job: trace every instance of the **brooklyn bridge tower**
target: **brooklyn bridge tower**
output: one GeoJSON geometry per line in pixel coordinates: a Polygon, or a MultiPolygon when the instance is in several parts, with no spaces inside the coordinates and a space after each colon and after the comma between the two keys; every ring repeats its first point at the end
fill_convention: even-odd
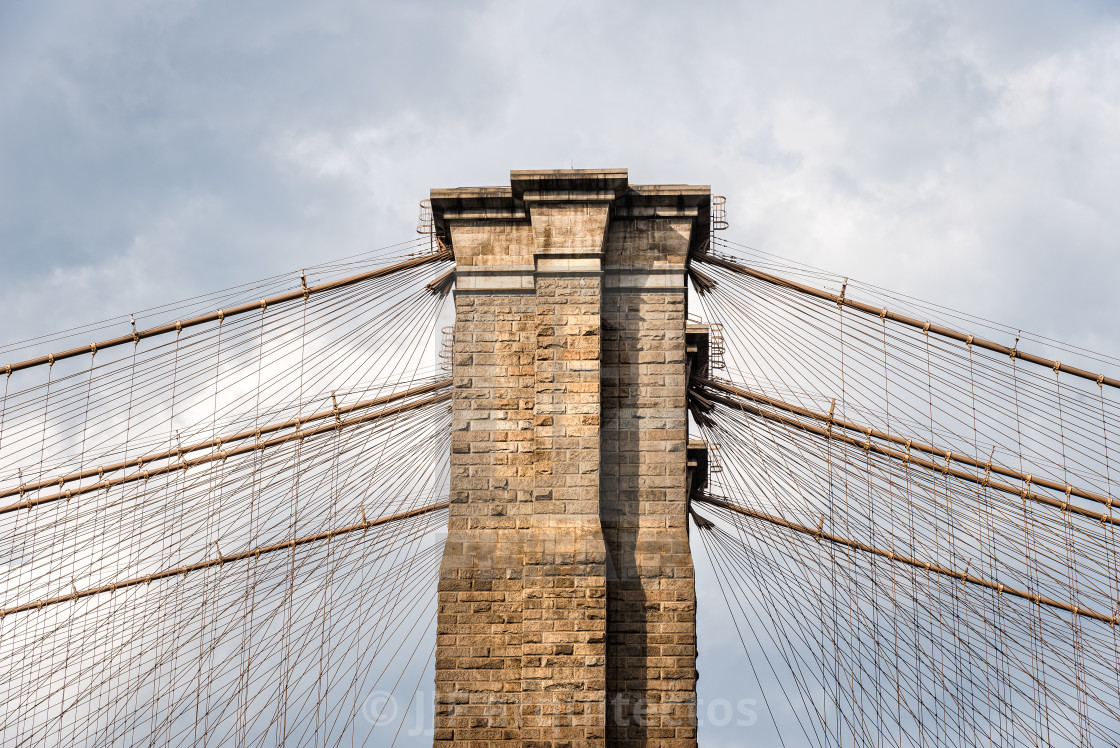
{"type": "MultiPolygon", "coordinates": [[[[431,191],[436,234],[455,256],[454,390],[449,534],[439,579],[436,745],[597,745],[688,746],[696,744],[696,599],[687,523],[690,477],[686,387],[690,361],[686,340],[688,257],[708,239],[710,192],[707,186],[629,184],[626,170],[512,171],[511,186],[431,191]]],[[[692,465],[705,462],[693,449],[692,465]]]]}

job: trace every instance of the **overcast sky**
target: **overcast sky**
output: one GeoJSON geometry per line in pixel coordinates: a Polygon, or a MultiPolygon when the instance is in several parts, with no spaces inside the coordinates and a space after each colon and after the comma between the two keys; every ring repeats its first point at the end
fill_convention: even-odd
{"type": "Polygon", "coordinates": [[[1110,2],[763,2],[734,4],[604,3],[139,2],[5,2],[0,7],[0,337],[7,341],[396,242],[412,234],[418,200],[432,187],[507,183],[510,168],[627,166],[634,182],[703,182],[729,197],[730,239],[1110,353],[1120,352],[1113,286],[1120,273],[1120,5],[1110,2]]]}
{"type": "Polygon", "coordinates": [[[850,0],[727,3],[585,2],[184,2],[0,2],[0,342],[7,342],[398,242],[413,235],[418,202],[431,187],[507,184],[510,168],[627,167],[633,183],[700,182],[729,197],[728,239],[1114,355],[1119,354],[1120,204],[1120,4],[1113,2],[881,2],[850,0]]]}

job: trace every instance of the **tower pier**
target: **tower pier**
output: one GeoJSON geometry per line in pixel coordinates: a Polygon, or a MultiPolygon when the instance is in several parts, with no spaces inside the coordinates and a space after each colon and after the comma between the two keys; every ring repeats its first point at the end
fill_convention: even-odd
{"type": "Polygon", "coordinates": [[[689,254],[708,238],[710,191],[707,186],[629,184],[626,170],[513,171],[510,187],[432,190],[431,201],[436,234],[455,254],[454,388],[449,535],[440,573],[436,663],[436,745],[589,746],[696,746],[696,600],[687,524],[687,424],[686,273],[689,254]]]}

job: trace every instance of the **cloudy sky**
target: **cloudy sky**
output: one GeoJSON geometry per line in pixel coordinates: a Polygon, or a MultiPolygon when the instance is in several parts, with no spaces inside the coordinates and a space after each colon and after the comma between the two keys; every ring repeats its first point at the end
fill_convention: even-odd
{"type": "Polygon", "coordinates": [[[1120,6],[1111,2],[764,2],[704,5],[701,10],[654,2],[473,3],[267,2],[5,2],[0,9],[0,336],[5,342],[396,242],[412,234],[418,200],[432,187],[507,183],[510,168],[623,166],[635,182],[705,182],[729,198],[732,240],[1109,353],[1120,351],[1113,286],[1120,273],[1120,6]]]}
{"type": "Polygon", "coordinates": [[[864,0],[682,4],[651,2],[282,2],[2,1],[0,18],[0,342],[9,342],[394,243],[412,237],[419,200],[433,187],[507,183],[510,168],[627,167],[633,182],[699,182],[728,197],[731,240],[1113,355],[1120,354],[1116,284],[1120,274],[1120,6],[1114,2],[892,2],[864,0]]]}

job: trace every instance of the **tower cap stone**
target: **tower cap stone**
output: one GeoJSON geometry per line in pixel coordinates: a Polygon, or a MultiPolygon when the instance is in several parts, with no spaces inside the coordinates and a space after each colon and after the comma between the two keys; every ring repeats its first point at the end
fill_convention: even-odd
{"type": "Polygon", "coordinates": [[[512,170],[510,176],[513,199],[564,199],[566,195],[575,200],[584,199],[610,199],[623,197],[627,193],[629,185],[627,169],[570,169],[568,170],[512,170]]]}
{"type": "Polygon", "coordinates": [[[538,202],[611,202],[611,215],[628,218],[646,218],[688,216],[694,220],[690,250],[696,250],[709,235],[711,191],[710,186],[678,184],[633,185],[629,183],[627,168],[598,169],[514,170],[510,172],[510,187],[466,187],[430,190],[435,234],[450,248],[452,236],[447,222],[456,220],[479,221],[529,221],[527,206],[538,202]]]}

